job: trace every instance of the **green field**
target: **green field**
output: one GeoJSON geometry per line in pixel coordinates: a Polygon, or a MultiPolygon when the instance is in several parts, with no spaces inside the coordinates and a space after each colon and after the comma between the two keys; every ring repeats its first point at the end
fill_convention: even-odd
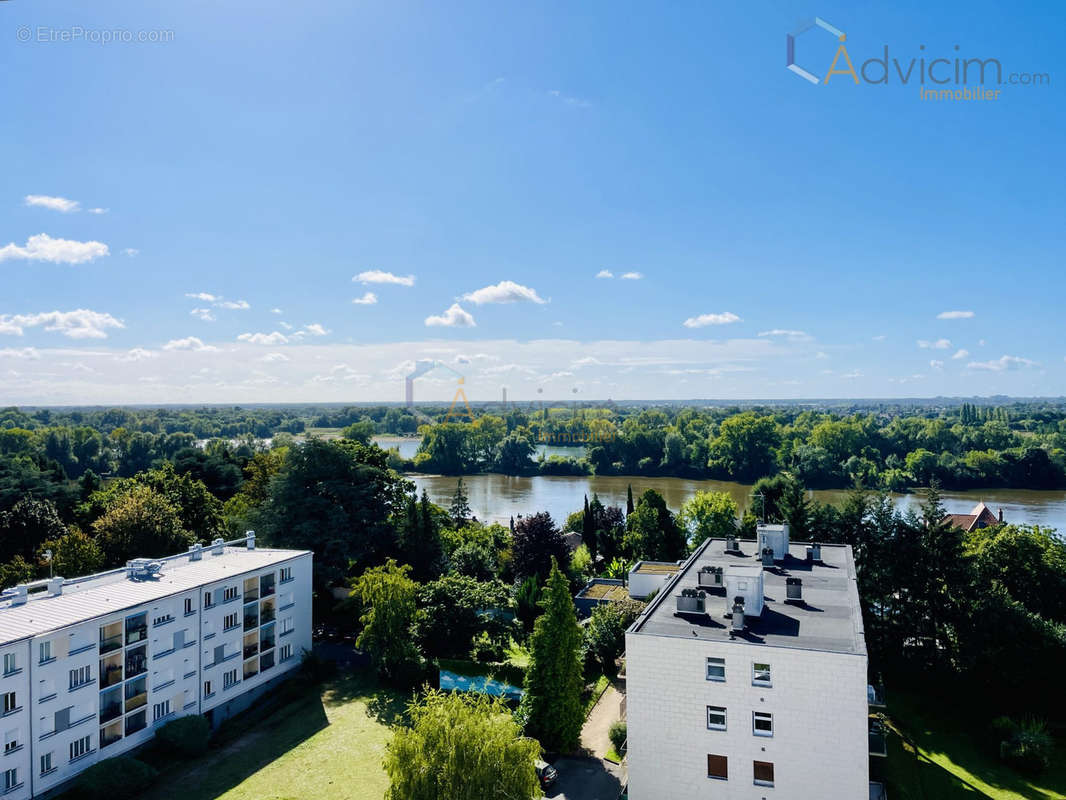
{"type": "Polygon", "coordinates": [[[231,729],[223,730],[208,755],[164,769],[153,790],[142,795],[140,800],[173,800],[176,786],[181,786],[180,800],[360,800],[381,800],[388,783],[381,765],[391,723],[402,711],[404,696],[380,689],[364,676],[342,676],[319,687],[299,686],[287,691],[287,699],[282,705],[253,710],[235,720],[231,729]]]}
{"type": "Polygon", "coordinates": [[[1061,740],[1051,768],[1041,776],[1027,777],[1004,765],[985,751],[976,737],[986,728],[982,723],[960,716],[955,708],[947,709],[935,698],[924,699],[906,692],[891,692],[889,698],[888,716],[892,730],[888,740],[888,759],[872,759],[872,778],[886,781],[890,800],[945,800],[991,798],[995,800],[1063,800],[1066,796],[1066,747],[1061,740]],[[916,750],[900,734],[916,744],[916,750]]]}

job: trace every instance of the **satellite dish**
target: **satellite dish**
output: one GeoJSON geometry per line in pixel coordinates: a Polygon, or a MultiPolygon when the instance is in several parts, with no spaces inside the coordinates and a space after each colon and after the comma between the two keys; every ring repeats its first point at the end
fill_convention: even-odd
{"type": "Polygon", "coordinates": [[[47,549],[43,552],[42,557],[46,563],[51,561],[53,557],[53,553],[51,549],[47,549]]]}

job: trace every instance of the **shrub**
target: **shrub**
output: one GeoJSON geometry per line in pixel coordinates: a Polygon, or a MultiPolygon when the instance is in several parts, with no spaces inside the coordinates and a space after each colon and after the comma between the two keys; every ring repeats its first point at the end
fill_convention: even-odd
{"type": "Polygon", "coordinates": [[[1002,760],[1019,771],[1031,774],[1041,773],[1050,766],[1054,745],[1053,739],[1048,732],[1046,722],[1034,717],[1026,717],[1017,722],[1006,717],[999,717],[992,724],[992,729],[998,744],[999,755],[1002,760]]]}
{"type": "Polygon", "coordinates": [[[627,726],[625,722],[617,721],[610,726],[608,733],[609,738],[615,751],[620,753],[627,740],[627,726]]]}
{"type": "Polygon", "coordinates": [[[207,751],[210,735],[210,725],[204,717],[197,715],[191,715],[176,719],[162,726],[156,733],[156,739],[160,746],[166,750],[185,757],[194,757],[207,751]]]}
{"type": "Polygon", "coordinates": [[[85,770],[77,779],[75,791],[77,795],[85,800],[124,800],[137,797],[148,788],[159,774],[156,769],[136,759],[125,756],[119,756],[99,762],[85,770]]]}

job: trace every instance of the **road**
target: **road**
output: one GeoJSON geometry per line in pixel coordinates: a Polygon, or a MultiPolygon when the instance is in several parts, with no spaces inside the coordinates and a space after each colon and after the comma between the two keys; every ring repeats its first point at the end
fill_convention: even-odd
{"type": "Polygon", "coordinates": [[[593,758],[560,758],[553,763],[559,775],[556,785],[545,794],[553,800],[617,800],[622,787],[621,774],[619,766],[593,758]]]}

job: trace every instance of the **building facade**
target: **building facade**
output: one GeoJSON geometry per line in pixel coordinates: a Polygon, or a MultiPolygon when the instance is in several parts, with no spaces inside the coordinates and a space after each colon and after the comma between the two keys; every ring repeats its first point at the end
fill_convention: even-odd
{"type": "Polygon", "coordinates": [[[726,798],[730,800],[768,800],[772,798],[863,800],[869,797],[869,723],[867,659],[852,553],[847,546],[821,545],[810,552],[807,545],[789,545],[787,527],[762,526],[758,541],[708,540],[689,559],[627,632],[626,648],[629,796],[634,800],[726,798]]]}
{"type": "Polygon", "coordinates": [[[155,728],[183,715],[203,714],[214,724],[247,705],[251,697],[300,664],[301,653],[311,649],[311,552],[256,548],[253,533],[244,540],[192,547],[188,553],[155,561],[137,560],[124,569],[73,580],[52,579],[36,592],[37,585],[6,590],[0,605],[0,693],[5,697],[0,729],[5,737],[0,798],[14,800],[36,797],[57,788],[97,761],[128,752],[152,738],[155,728]]]}

